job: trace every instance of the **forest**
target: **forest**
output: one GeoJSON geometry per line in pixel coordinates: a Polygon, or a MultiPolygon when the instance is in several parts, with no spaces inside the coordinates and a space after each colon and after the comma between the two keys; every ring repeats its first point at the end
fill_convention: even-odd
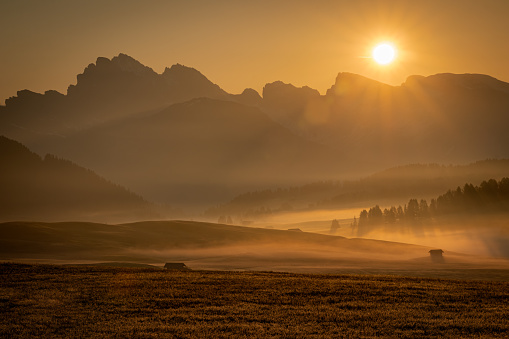
{"type": "Polygon", "coordinates": [[[455,190],[449,190],[435,199],[431,199],[429,205],[426,199],[410,199],[407,204],[381,209],[379,205],[361,211],[358,220],[355,217],[352,226],[353,228],[357,227],[360,229],[368,225],[387,224],[392,224],[400,222],[413,223],[417,223],[428,222],[441,216],[462,214],[463,215],[494,213],[507,213],[509,210],[509,178],[505,177],[498,181],[494,179],[485,180],[478,186],[468,183],[462,187],[458,186],[455,190]]]}
{"type": "Polygon", "coordinates": [[[254,219],[276,213],[300,210],[332,209],[343,208],[353,206],[357,207],[368,206],[373,202],[377,202],[381,205],[387,205],[399,201],[405,201],[417,195],[426,198],[435,197],[450,188],[462,185],[466,182],[480,182],[486,178],[494,178],[498,180],[507,175],[509,168],[509,159],[489,159],[464,165],[414,164],[390,168],[359,179],[341,180],[328,180],[318,181],[299,186],[283,187],[246,192],[235,197],[227,203],[214,206],[205,211],[206,216],[216,218],[222,215],[233,215],[248,219],[254,219]]]}

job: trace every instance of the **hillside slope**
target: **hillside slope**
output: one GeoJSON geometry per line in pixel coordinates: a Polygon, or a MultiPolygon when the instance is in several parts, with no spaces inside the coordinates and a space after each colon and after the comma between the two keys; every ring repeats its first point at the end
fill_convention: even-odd
{"type": "Polygon", "coordinates": [[[45,259],[54,258],[73,260],[94,259],[98,260],[107,258],[140,261],[163,261],[169,258],[185,256],[191,258],[213,256],[227,256],[231,255],[242,256],[250,253],[255,256],[272,257],[278,253],[285,257],[292,255],[296,257],[321,257],[340,258],[405,259],[426,256],[428,248],[420,246],[363,239],[349,239],[312,233],[276,230],[186,221],[153,221],[113,225],[78,222],[52,223],[30,222],[12,222],[0,224],[0,254],[3,259],[18,257],[45,259]]]}
{"type": "Polygon", "coordinates": [[[256,108],[228,101],[200,98],[185,103],[175,104],[154,114],[120,121],[84,131],[66,139],[66,143],[54,149],[59,155],[84,165],[135,190],[152,200],[169,202],[173,204],[201,204],[205,206],[227,199],[243,191],[261,187],[292,184],[316,180],[338,172],[342,165],[341,159],[334,157],[330,149],[297,136],[273,121],[256,108]]]}
{"type": "Polygon", "coordinates": [[[123,263],[151,264],[162,267],[165,262],[183,262],[193,270],[236,270],[301,272],[314,273],[387,274],[435,277],[446,277],[460,279],[508,279],[508,260],[476,257],[450,252],[445,248],[444,261],[438,264],[429,258],[430,247],[367,239],[349,239],[341,237],[302,232],[255,228],[187,221],[160,221],[113,225],[90,223],[57,223],[13,222],[0,224],[0,260],[27,262],[86,264],[107,262],[103,265],[128,265],[123,263]]]}
{"type": "Polygon", "coordinates": [[[0,196],[0,221],[15,220],[113,220],[127,220],[152,218],[156,217],[153,207],[139,196],[124,188],[107,181],[91,171],[76,165],[69,161],[49,155],[42,158],[19,143],[4,137],[0,135],[0,186],[2,190],[0,196]]]}
{"type": "Polygon", "coordinates": [[[298,88],[292,85],[279,82],[268,84],[263,89],[263,106],[269,115],[298,134],[331,146],[356,159],[367,159],[366,165],[376,169],[407,163],[465,163],[487,158],[509,157],[509,135],[505,132],[509,127],[509,84],[486,75],[474,74],[439,74],[427,77],[411,76],[400,86],[390,86],[352,73],[339,73],[333,86],[323,95],[307,87],[298,88]]]}

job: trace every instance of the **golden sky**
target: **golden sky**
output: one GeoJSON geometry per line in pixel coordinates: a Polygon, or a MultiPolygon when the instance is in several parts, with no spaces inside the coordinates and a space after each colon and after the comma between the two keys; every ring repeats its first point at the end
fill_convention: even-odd
{"type": "Polygon", "coordinates": [[[38,92],[54,89],[65,93],[68,85],[76,83],[76,75],[99,56],[110,58],[121,53],[126,53],[159,73],[173,64],[180,63],[197,69],[228,92],[239,93],[248,86],[260,91],[266,83],[279,80],[299,86],[307,85],[324,93],[333,83],[338,72],[352,72],[397,86],[411,74],[429,75],[439,73],[484,73],[509,83],[509,0],[429,0],[423,1],[371,0],[257,1],[219,0],[140,0],[0,0],[0,104],[21,89],[29,89],[38,92]],[[398,57],[391,65],[377,66],[369,56],[374,45],[380,41],[391,41],[398,49],[398,57]]]}

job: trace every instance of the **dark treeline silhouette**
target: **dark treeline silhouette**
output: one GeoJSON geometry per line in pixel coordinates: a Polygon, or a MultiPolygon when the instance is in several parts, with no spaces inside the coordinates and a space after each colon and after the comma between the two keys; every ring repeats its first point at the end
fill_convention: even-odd
{"type": "Polygon", "coordinates": [[[92,220],[115,221],[130,220],[138,218],[155,218],[156,214],[153,206],[134,193],[99,176],[93,172],[64,159],[47,154],[43,159],[18,142],[0,136],[0,185],[1,189],[0,198],[0,221],[21,220],[36,220],[43,221],[66,220],[92,220]]]}
{"type": "Polygon", "coordinates": [[[482,182],[478,187],[468,183],[461,187],[458,186],[456,190],[449,190],[435,199],[431,199],[430,204],[424,199],[411,199],[403,206],[386,208],[382,210],[378,205],[372,207],[368,210],[364,209],[360,213],[358,221],[354,220],[352,226],[362,228],[368,225],[389,224],[393,224],[399,222],[418,222],[427,221],[433,218],[449,215],[459,214],[468,215],[484,213],[509,213],[509,178],[505,177],[499,181],[492,179],[482,182]]]}

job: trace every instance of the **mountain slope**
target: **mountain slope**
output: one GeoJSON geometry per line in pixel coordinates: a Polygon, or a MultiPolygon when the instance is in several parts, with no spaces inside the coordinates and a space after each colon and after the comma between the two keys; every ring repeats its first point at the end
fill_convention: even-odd
{"type": "Polygon", "coordinates": [[[55,153],[87,166],[102,174],[134,189],[150,199],[175,203],[201,202],[209,204],[229,197],[244,190],[253,188],[304,182],[337,172],[341,162],[333,157],[330,149],[302,139],[274,122],[258,109],[229,101],[201,98],[173,105],[155,114],[123,120],[85,131],[68,138],[55,153]]]}
{"type": "Polygon", "coordinates": [[[90,171],[65,160],[48,155],[43,159],[16,141],[0,136],[0,186],[2,190],[0,196],[0,220],[90,220],[117,221],[156,217],[152,206],[140,197],[125,189],[109,182],[90,171]]]}
{"type": "Polygon", "coordinates": [[[471,162],[484,158],[509,157],[509,136],[506,132],[509,127],[509,84],[485,75],[471,74],[439,74],[427,77],[413,76],[400,86],[390,86],[352,73],[340,73],[334,85],[322,96],[308,88],[297,88],[291,85],[276,83],[266,85],[263,92],[265,110],[275,119],[299,134],[331,146],[348,154],[354,159],[369,159],[367,165],[380,169],[398,164],[420,162],[471,162]]]}

